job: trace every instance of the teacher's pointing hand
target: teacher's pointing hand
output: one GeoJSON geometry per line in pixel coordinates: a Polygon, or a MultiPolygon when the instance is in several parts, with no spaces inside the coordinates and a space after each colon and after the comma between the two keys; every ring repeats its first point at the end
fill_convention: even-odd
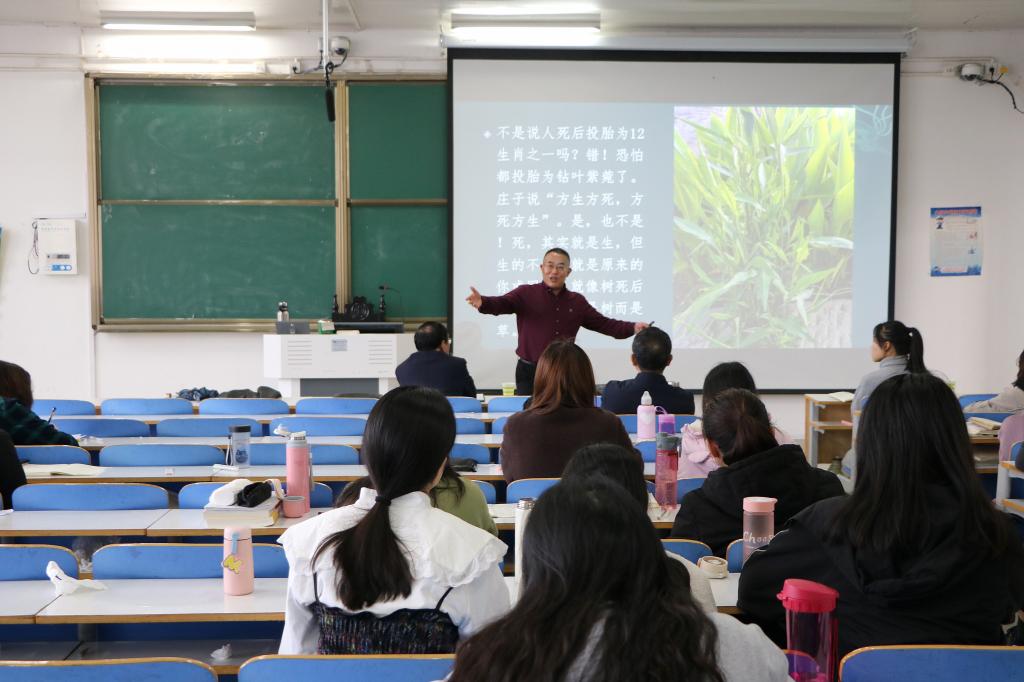
{"type": "Polygon", "coordinates": [[[637,322],[634,326],[634,333],[638,333],[647,328],[650,327],[650,324],[645,322],[637,322]]]}
{"type": "Polygon", "coordinates": [[[465,299],[470,305],[477,309],[479,309],[482,303],[482,296],[475,288],[471,286],[470,288],[472,293],[465,299]]]}

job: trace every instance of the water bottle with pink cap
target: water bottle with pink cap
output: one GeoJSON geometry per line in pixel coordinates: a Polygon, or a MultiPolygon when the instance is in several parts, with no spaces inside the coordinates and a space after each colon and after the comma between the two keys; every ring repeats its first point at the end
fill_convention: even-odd
{"type": "Polygon", "coordinates": [[[786,613],[787,653],[790,677],[799,682],[833,682],[835,673],[837,648],[838,621],[834,614],[838,596],[836,590],[816,582],[800,579],[787,579],[777,597],[782,603],[786,613]]]}
{"type": "Polygon", "coordinates": [[[769,543],[774,535],[774,511],[777,498],[752,496],[743,498],[743,558],[744,564],[753,551],[769,543]]]}

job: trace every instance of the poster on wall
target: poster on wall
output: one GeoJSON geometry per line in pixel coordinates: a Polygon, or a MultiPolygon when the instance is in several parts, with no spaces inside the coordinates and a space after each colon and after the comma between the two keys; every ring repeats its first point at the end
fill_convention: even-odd
{"type": "Polygon", "coordinates": [[[930,209],[930,233],[931,277],[968,276],[980,276],[982,271],[983,248],[982,243],[982,209],[979,205],[969,207],[939,207],[930,209]]]}

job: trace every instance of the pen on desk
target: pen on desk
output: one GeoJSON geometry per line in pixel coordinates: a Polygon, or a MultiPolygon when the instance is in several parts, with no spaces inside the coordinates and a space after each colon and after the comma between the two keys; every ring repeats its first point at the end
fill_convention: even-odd
{"type": "Polygon", "coordinates": [[[52,422],[52,419],[56,411],[56,407],[53,407],[49,416],[46,423],[49,424],[52,422]]]}

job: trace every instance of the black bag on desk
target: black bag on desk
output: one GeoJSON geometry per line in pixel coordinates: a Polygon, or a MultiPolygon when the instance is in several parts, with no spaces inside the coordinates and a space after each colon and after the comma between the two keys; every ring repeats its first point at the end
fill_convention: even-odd
{"type": "Polygon", "coordinates": [[[457,472],[475,472],[477,468],[477,461],[470,458],[452,458],[450,462],[452,469],[457,472]]]}
{"type": "Polygon", "coordinates": [[[255,507],[271,497],[273,493],[273,489],[270,483],[265,482],[253,483],[246,486],[237,494],[235,503],[239,506],[248,508],[255,507]]]}

